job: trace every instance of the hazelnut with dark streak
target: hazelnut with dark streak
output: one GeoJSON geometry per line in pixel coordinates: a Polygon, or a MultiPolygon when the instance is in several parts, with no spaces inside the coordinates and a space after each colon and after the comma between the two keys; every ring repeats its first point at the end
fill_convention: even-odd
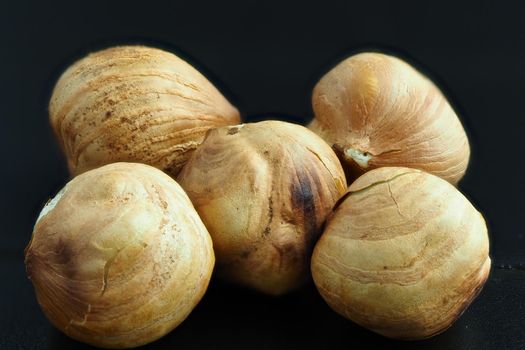
{"type": "Polygon", "coordinates": [[[178,182],[186,191],[209,231],[213,239],[219,273],[226,278],[269,294],[278,295],[300,286],[309,276],[309,258],[327,215],[337,200],[346,191],[346,182],[343,170],[334,152],[321,138],[304,127],[280,121],[266,121],[257,123],[218,128],[210,131],[202,144],[192,155],[178,177],[178,182]]]}

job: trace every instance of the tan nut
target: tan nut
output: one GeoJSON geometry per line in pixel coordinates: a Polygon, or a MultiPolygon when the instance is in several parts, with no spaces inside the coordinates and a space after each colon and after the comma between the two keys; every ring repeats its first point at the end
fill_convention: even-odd
{"type": "Polygon", "coordinates": [[[28,275],[34,286],[38,301],[49,320],[59,329],[71,337],[95,346],[111,348],[129,348],[148,343],[166,334],[182,322],[200,300],[207,288],[214,264],[214,255],[210,237],[187,196],[177,183],[159,170],[146,165],[129,163],[115,163],[85,173],[74,178],[43,209],[35,225],[32,239],[25,251],[25,262],[28,275]]]}
{"type": "Polygon", "coordinates": [[[327,223],[326,229],[315,248],[312,260],[312,272],[315,283],[322,296],[336,312],[363,326],[388,337],[404,339],[418,339],[430,337],[444,331],[459,317],[477,295],[487,279],[491,264],[486,224],[482,216],[456,188],[438,177],[413,169],[384,167],[365,173],[352,184],[327,223]]]}
{"type": "Polygon", "coordinates": [[[315,118],[308,127],[334,147],[347,172],[349,182],[368,170],[385,166],[404,166],[424,170],[445,179],[453,184],[457,184],[466,171],[470,154],[469,143],[463,126],[449,103],[438,88],[427,78],[405,62],[395,57],[377,53],[361,53],[344,60],[324,76],[316,85],[313,92],[312,101],[315,118]]]}
{"type": "Polygon", "coordinates": [[[75,175],[108,163],[123,161],[146,163],[165,171],[175,177],[191,153],[202,141],[207,130],[214,127],[240,123],[239,113],[204,76],[183,60],[172,54],[159,49],[140,46],[123,46],[111,48],[90,54],[69,67],[62,75],[55,86],[49,107],[49,117],[55,133],[67,158],[70,171],[75,175]]]}
{"type": "Polygon", "coordinates": [[[346,189],[344,173],[335,154],[321,138],[302,126],[276,121],[265,121],[257,123],[221,128],[210,131],[203,143],[194,153],[178,177],[178,181],[188,194],[212,236],[217,257],[218,272],[227,278],[270,294],[282,294],[300,286],[308,279],[310,255],[327,215],[336,201],[346,189]]]}

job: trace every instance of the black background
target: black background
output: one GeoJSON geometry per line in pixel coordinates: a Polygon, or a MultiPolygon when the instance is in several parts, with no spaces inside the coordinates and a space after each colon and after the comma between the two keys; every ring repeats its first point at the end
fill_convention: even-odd
{"type": "Polygon", "coordinates": [[[354,348],[358,346],[392,348],[525,349],[525,263],[523,158],[525,149],[525,97],[525,9],[517,4],[485,1],[429,4],[425,2],[347,1],[288,2],[246,0],[235,4],[225,1],[117,2],[1,2],[0,7],[0,178],[2,187],[0,261],[0,349],[81,347],[51,327],[39,309],[30,283],[25,277],[22,251],[29,239],[36,217],[43,204],[69,180],[64,160],[52,136],[47,117],[47,103],[54,83],[63,69],[86,53],[116,44],[139,43],[157,46],[178,53],[208,76],[240,110],[245,121],[273,118],[305,123],[311,118],[310,93],[317,80],[333,65],[356,50],[373,49],[394,53],[408,60],[436,81],[461,116],[471,140],[472,156],[470,167],[459,187],[485,215],[489,225],[493,266],[490,279],[481,295],[455,325],[444,334],[423,342],[393,342],[362,329],[336,315],[327,307],[311,285],[286,297],[271,298],[213,281],[208,294],[187,321],[165,338],[153,344],[151,348],[269,348],[354,348]]]}

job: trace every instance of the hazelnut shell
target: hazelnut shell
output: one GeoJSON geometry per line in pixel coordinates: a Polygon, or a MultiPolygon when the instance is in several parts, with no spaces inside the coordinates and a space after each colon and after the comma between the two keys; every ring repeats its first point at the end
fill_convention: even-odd
{"type": "Polygon", "coordinates": [[[420,339],[430,337],[444,331],[459,317],[481,290],[488,276],[491,264],[486,224],[482,216],[462,194],[449,183],[440,178],[415,169],[384,167],[365,173],[352,184],[327,223],[326,228],[314,250],[311,267],[314,281],[321,295],[334,310],[349,319],[382,335],[400,339],[420,339]]]}

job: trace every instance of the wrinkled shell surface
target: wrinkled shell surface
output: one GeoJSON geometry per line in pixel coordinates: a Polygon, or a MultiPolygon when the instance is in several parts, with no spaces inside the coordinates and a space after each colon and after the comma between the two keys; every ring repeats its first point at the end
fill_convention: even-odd
{"type": "Polygon", "coordinates": [[[178,177],[178,181],[188,194],[212,236],[219,272],[227,278],[270,294],[281,294],[301,285],[309,277],[309,258],[314,245],[321,232],[322,225],[335,202],[346,189],[344,173],[335,154],[324,141],[304,127],[279,121],[267,121],[220,128],[210,131],[202,145],[196,150],[178,177]]]}
{"type": "Polygon", "coordinates": [[[428,79],[405,62],[395,57],[377,53],[361,53],[346,59],[326,74],[314,88],[312,99],[315,118],[308,127],[320,135],[338,152],[349,177],[349,182],[366,171],[383,166],[403,166],[420,169],[441,177],[455,185],[464,174],[468,164],[470,152],[469,143],[463,127],[456,114],[440,90],[428,79]]]}
{"type": "Polygon", "coordinates": [[[403,339],[418,339],[432,336],[445,330],[458,318],[480,291],[489,274],[491,261],[488,255],[489,244],[485,222],[482,216],[459,191],[442,179],[414,169],[385,167],[368,172],[351,185],[328,223],[325,231],[316,245],[312,259],[312,272],[315,283],[322,296],[335,311],[359,324],[385,336],[403,339]]]}
{"type": "Polygon", "coordinates": [[[59,329],[73,338],[96,346],[114,348],[133,347],[151,342],[169,332],[184,320],[202,297],[208,285],[214,263],[211,238],[187,196],[177,183],[161,171],[146,165],[127,163],[115,163],[85,173],[71,180],[57,196],[45,206],[35,226],[32,239],[27,248],[25,262],[28,275],[34,286],[38,301],[50,321],[59,329]]]}
{"type": "Polygon", "coordinates": [[[173,54],[157,49],[139,46],[122,46],[108,49],[93,53],[75,63],[64,72],[55,86],[49,107],[51,125],[67,157],[69,168],[72,174],[78,174],[105,164],[121,161],[138,162],[148,164],[176,175],[194,149],[199,145],[208,129],[219,126],[240,123],[239,113],[204,76],[187,63],[173,54]]]}

